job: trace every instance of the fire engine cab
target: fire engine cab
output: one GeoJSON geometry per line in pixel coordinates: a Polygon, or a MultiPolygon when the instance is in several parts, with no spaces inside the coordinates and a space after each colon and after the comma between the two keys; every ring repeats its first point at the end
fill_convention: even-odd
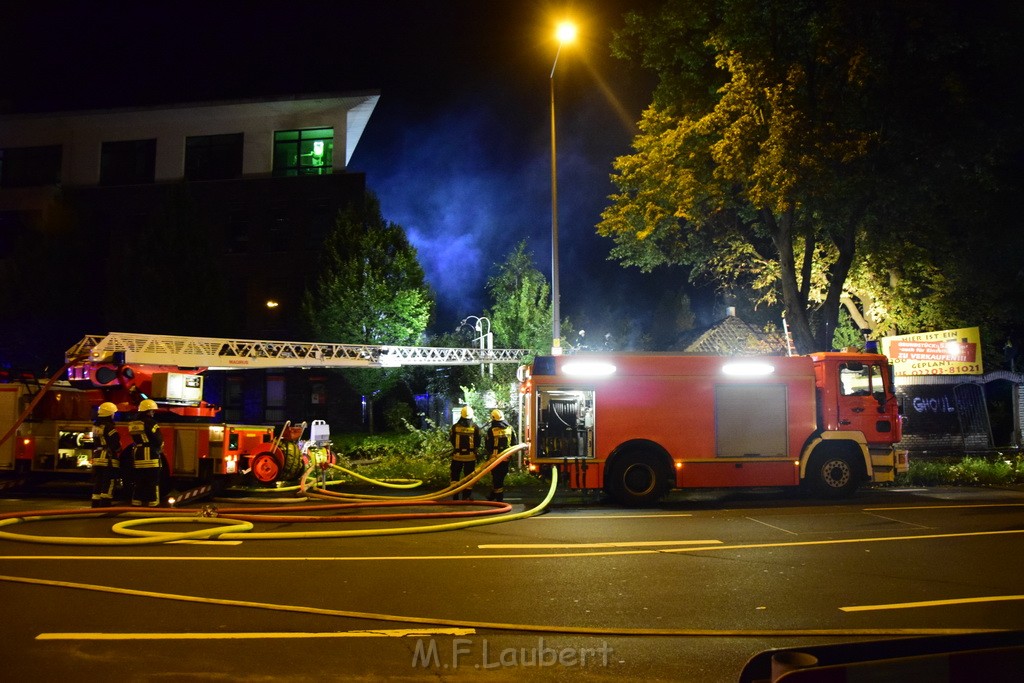
{"type": "Polygon", "coordinates": [[[523,440],[530,444],[529,467],[538,472],[557,467],[573,489],[603,489],[624,505],[652,504],[673,488],[708,487],[779,487],[804,485],[823,497],[850,496],[862,482],[887,482],[908,468],[906,452],[893,447],[901,440],[901,422],[890,367],[885,355],[836,352],[790,357],[740,357],[646,354],[541,356],[519,370],[524,397],[523,440]]]}

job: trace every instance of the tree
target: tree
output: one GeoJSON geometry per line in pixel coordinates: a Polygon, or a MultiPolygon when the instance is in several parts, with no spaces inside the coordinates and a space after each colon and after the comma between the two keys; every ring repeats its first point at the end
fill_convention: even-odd
{"type": "Polygon", "coordinates": [[[545,277],[534,266],[532,253],[528,252],[525,239],[519,243],[503,264],[498,265],[497,273],[488,279],[487,291],[493,306],[485,313],[491,322],[496,347],[529,349],[538,355],[548,353],[551,343],[551,308],[550,287],[545,277]]]}
{"type": "Polygon", "coordinates": [[[1008,136],[985,134],[984,110],[971,109],[971,77],[1004,55],[972,53],[971,69],[955,68],[968,46],[980,47],[985,31],[960,19],[958,3],[899,3],[792,0],[671,0],[653,14],[630,14],[612,49],[658,72],[659,83],[634,143],[635,153],[615,160],[617,192],[597,231],[616,240],[613,257],[646,270],[665,264],[687,264],[693,278],[709,276],[726,289],[751,289],[762,302],[781,301],[799,352],[830,348],[841,304],[870,324],[874,314],[909,308],[911,291],[943,292],[940,282],[950,269],[935,267],[950,226],[935,209],[944,198],[987,187],[992,177],[985,162],[964,169],[963,158],[991,159],[1008,136]],[[913,273],[905,292],[899,289],[901,256],[931,259],[901,269],[913,273]],[[939,253],[920,248],[922,235],[939,253]]]}
{"type": "MultiPolygon", "coordinates": [[[[403,228],[384,219],[377,198],[368,192],[362,202],[340,211],[334,228],[325,241],[316,278],[304,295],[302,307],[303,317],[313,339],[335,343],[413,345],[419,342],[432,314],[433,298],[415,249],[409,242],[403,228]]],[[[348,381],[370,401],[370,428],[372,432],[373,396],[397,383],[401,373],[396,369],[345,370],[348,381]]]]}

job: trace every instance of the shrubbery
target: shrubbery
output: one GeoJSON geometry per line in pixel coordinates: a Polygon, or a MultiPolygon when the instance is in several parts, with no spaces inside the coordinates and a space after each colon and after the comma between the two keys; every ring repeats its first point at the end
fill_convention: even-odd
{"type": "Polygon", "coordinates": [[[909,472],[899,477],[898,483],[908,485],[934,486],[939,485],[1007,485],[1024,483],[1024,455],[1017,454],[1010,457],[986,458],[974,456],[966,456],[959,459],[941,459],[935,460],[911,459],[909,472]]]}
{"type": "MultiPolygon", "coordinates": [[[[387,434],[362,436],[346,435],[334,440],[335,449],[343,460],[343,466],[353,469],[363,476],[379,479],[414,479],[421,480],[425,489],[443,488],[450,483],[451,446],[449,440],[449,431],[430,422],[428,429],[418,429],[405,420],[405,431],[387,434]]],[[[524,486],[534,488],[540,485],[538,480],[527,473],[516,469],[514,464],[506,480],[505,487],[524,486]]],[[[490,485],[490,479],[488,474],[478,485],[490,485]]]]}

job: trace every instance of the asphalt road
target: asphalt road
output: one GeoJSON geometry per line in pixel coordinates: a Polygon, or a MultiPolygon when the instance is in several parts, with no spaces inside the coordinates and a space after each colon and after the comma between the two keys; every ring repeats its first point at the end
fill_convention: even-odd
{"type": "MultiPolygon", "coordinates": [[[[557,680],[736,681],[747,659],[765,649],[996,629],[1023,630],[1024,492],[986,489],[884,489],[863,492],[847,502],[826,504],[778,492],[675,494],[657,509],[629,511],[594,497],[560,494],[544,514],[516,521],[430,533],[322,538],[303,537],[310,532],[422,528],[445,520],[410,520],[309,523],[260,522],[253,531],[230,539],[134,545],[110,528],[123,518],[77,518],[23,523],[0,530],[56,538],[118,539],[116,545],[51,544],[0,539],[0,601],[5,619],[0,647],[5,680],[134,681],[175,680],[557,680]],[[254,531],[296,534],[287,540],[257,540],[254,531]]],[[[80,507],[81,500],[0,498],[0,512],[80,507]]],[[[178,522],[142,527],[158,532],[184,532],[212,526],[178,522]]],[[[514,502],[514,513],[537,504],[536,495],[514,502]]],[[[219,511],[235,505],[219,500],[219,511]]]]}

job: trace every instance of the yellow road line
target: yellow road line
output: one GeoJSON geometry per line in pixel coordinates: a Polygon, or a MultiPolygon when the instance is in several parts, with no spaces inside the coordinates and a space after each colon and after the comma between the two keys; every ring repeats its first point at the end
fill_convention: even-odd
{"type": "Polygon", "coordinates": [[[64,561],[87,560],[91,561],[110,560],[118,562],[135,561],[177,561],[270,562],[307,562],[432,561],[535,559],[557,559],[683,553],[712,552],[735,550],[768,549],[928,540],[1024,534],[1024,529],[940,534],[927,534],[847,539],[813,540],[765,543],[706,545],[693,547],[594,551],[555,553],[528,553],[445,555],[318,557],[314,556],[286,557],[257,556],[253,557],[199,556],[168,557],[127,555],[121,556],[96,556],[40,555],[0,556],[0,562],[11,560],[55,560],[64,561]]]}
{"type": "Polygon", "coordinates": [[[910,510],[953,509],[987,508],[996,507],[1024,507],[1024,503],[994,503],[990,504],[974,504],[952,505],[934,505],[910,506],[864,508],[863,511],[891,511],[910,510]]]}
{"type": "Polygon", "coordinates": [[[720,540],[674,540],[670,541],[650,541],[585,543],[539,544],[481,544],[476,547],[480,549],[559,549],[582,548],[609,548],[696,545],[705,545],[722,544],[720,540]]]}
{"type": "Polygon", "coordinates": [[[567,520],[590,519],[640,519],[659,518],[682,517],[692,517],[692,513],[678,513],[644,514],[608,515],[593,514],[581,515],[554,513],[548,512],[548,513],[530,518],[533,520],[567,520]]]}
{"type": "Polygon", "coordinates": [[[867,605],[842,607],[838,608],[845,612],[860,612],[905,609],[940,606],[1008,601],[1015,601],[1024,600],[1024,595],[1009,595],[1005,596],[993,596],[969,598],[938,600],[872,605],[867,605]]]}
{"type": "Polygon", "coordinates": [[[230,633],[216,632],[194,633],[41,633],[36,636],[35,640],[78,640],[101,641],[140,640],[193,640],[274,639],[333,638],[416,637],[447,635],[459,636],[476,634],[475,629],[459,628],[439,628],[437,629],[400,629],[364,630],[333,632],[250,632],[230,633]]]}
{"type": "Polygon", "coordinates": [[[147,591],[92,584],[0,575],[0,581],[80,590],[182,602],[235,607],[294,613],[416,624],[509,631],[613,636],[632,636],[637,635],[711,637],[856,636],[943,635],[996,631],[992,629],[917,628],[913,629],[898,628],[888,629],[717,629],[609,627],[570,625],[520,624],[382,614],[296,605],[280,604],[147,591]]]}

